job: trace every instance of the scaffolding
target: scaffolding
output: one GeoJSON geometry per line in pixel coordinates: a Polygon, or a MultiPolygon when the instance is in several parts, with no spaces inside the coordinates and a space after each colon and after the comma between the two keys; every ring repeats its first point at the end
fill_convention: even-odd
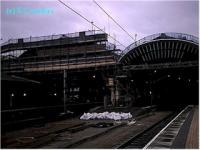
{"type": "Polygon", "coordinates": [[[134,96],[135,95],[126,89],[130,89],[131,83],[129,80],[132,75],[129,74],[133,71],[161,69],[186,68],[194,68],[198,67],[198,62],[196,59],[197,50],[196,46],[197,39],[190,35],[174,33],[161,33],[146,37],[128,46],[121,55],[117,54],[120,50],[116,49],[115,45],[108,42],[107,34],[100,31],[87,31],[85,32],[80,32],[69,34],[54,35],[48,36],[24,38],[25,39],[15,39],[11,40],[1,45],[2,70],[4,73],[11,74],[39,74],[44,73],[61,74],[63,81],[64,96],[63,94],[64,101],[70,98],[69,94],[73,83],[76,79],[75,75],[79,73],[81,79],[81,73],[87,72],[88,76],[95,77],[95,73],[101,74],[101,76],[107,87],[110,91],[106,99],[110,99],[113,105],[117,105],[123,101],[131,101],[126,99],[134,96]],[[194,53],[195,58],[191,55],[187,56],[191,59],[180,60],[173,62],[168,61],[170,55],[174,57],[172,51],[168,52],[171,46],[176,55],[181,57],[185,51],[194,53]],[[132,60],[140,60],[145,56],[151,57],[155,59],[149,59],[156,62],[156,63],[136,63],[131,63],[132,60]],[[179,41],[184,42],[179,44],[174,40],[171,44],[169,39],[178,39],[179,41]],[[146,47],[142,51],[137,47],[142,45],[146,47]],[[126,57],[128,59],[122,60],[122,59],[127,53],[131,54],[126,57]],[[159,63],[155,61],[161,58],[161,53],[163,58],[159,63]],[[148,47],[148,43],[151,43],[157,41],[155,45],[153,44],[148,47]],[[148,51],[154,48],[156,52],[148,51]],[[154,57],[158,51],[159,57],[154,57]],[[132,56],[131,52],[136,53],[132,56]],[[130,63],[126,63],[126,61],[130,61],[130,63]],[[163,61],[166,57],[166,62],[163,61]],[[161,39],[168,39],[165,41],[161,39]],[[121,62],[125,60],[125,63],[121,62]],[[167,46],[167,41],[168,43],[168,49],[167,46]],[[128,84],[123,84],[123,82],[128,84]]]}
{"type": "Polygon", "coordinates": [[[106,34],[99,31],[88,31],[86,32],[81,32],[70,34],[54,35],[50,36],[36,37],[31,37],[29,38],[9,40],[8,42],[2,44],[1,48],[2,72],[13,73],[36,72],[65,70],[72,69],[92,68],[96,67],[100,67],[110,65],[115,65],[117,60],[116,49],[115,45],[108,42],[106,34]],[[23,51],[23,53],[19,55],[19,51],[23,51]]]}
{"type": "MultiPolygon", "coordinates": [[[[88,76],[92,75],[95,79],[95,73],[100,74],[102,82],[106,85],[108,81],[108,78],[113,78],[116,73],[115,71],[118,65],[117,61],[119,56],[117,53],[121,50],[115,48],[117,47],[113,44],[108,42],[107,34],[100,31],[89,31],[66,34],[45,36],[37,37],[32,37],[20,39],[13,39],[1,45],[1,54],[2,72],[6,75],[16,75],[28,78],[33,79],[42,83],[44,78],[49,78],[50,81],[53,76],[58,80],[60,87],[59,87],[61,95],[60,94],[60,99],[62,99],[64,108],[64,112],[66,112],[66,104],[73,103],[74,101],[74,97],[76,97],[78,92],[76,82],[82,78],[84,78],[84,72],[88,76]],[[38,78],[43,75],[43,80],[38,78]],[[62,81],[60,82],[59,77],[62,81]]],[[[98,102],[97,96],[93,93],[94,103],[98,102]]],[[[89,98],[85,98],[85,103],[92,102],[89,98]]],[[[90,90],[96,90],[94,89],[90,88],[90,90]]],[[[109,86],[104,88],[110,88],[109,86]]]]}
{"type": "Polygon", "coordinates": [[[26,38],[22,39],[13,39],[1,45],[1,67],[2,73],[6,76],[3,80],[2,107],[4,119],[13,120],[18,116],[23,118],[21,114],[29,118],[35,111],[44,114],[51,112],[57,113],[61,111],[66,113],[70,107],[72,108],[76,106],[79,110],[86,107],[104,106],[106,109],[109,105],[114,106],[132,106],[139,102],[149,105],[153,105],[152,100],[159,99],[152,96],[162,96],[160,93],[154,94],[160,88],[157,84],[167,79],[171,80],[169,72],[173,72],[175,77],[177,69],[184,75],[186,82],[188,79],[188,84],[195,84],[197,68],[198,68],[198,49],[195,37],[177,34],[167,34],[167,39],[165,42],[166,36],[162,39],[164,34],[160,34],[148,37],[132,44],[119,56],[119,51],[115,45],[108,42],[107,34],[100,31],[87,31],[69,34],[65,34],[26,38]],[[180,51],[175,41],[169,43],[176,55],[182,57],[184,52],[190,52],[185,59],[181,59],[177,61],[172,61],[168,60],[170,55],[174,57],[174,53],[169,53],[167,45],[170,41],[168,36],[179,39],[184,43],[179,45],[180,51]],[[150,59],[153,63],[147,63],[141,59],[146,56],[151,58],[151,54],[156,60],[150,59]],[[40,84],[33,85],[34,89],[30,85],[33,81],[40,84]],[[163,57],[160,61],[156,62],[157,58],[161,58],[161,53],[163,57]],[[147,44],[156,41],[158,42],[149,46],[147,44]],[[10,74],[13,80],[8,80],[10,74]],[[154,48],[154,52],[148,51],[154,48]],[[139,60],[136,64],[133,60],[139,60]],[[157,70],[158,74],[154,73],[154,70],[157,70]],[[19,82],[16,83],[16,76],[19,82]],[[159,57],[154,57],[157,53],[159,57]],[[188,72],[193,75],[187,75],[188,72]],[[21,80],[29,82],[20,82],[21,80]],[[7,81],[13,82],[8,84],[7,81]],[[144,46],[144,48],[137,48],[144,46]],[[13,77],[15,74],[15,80],[13,77]]]}

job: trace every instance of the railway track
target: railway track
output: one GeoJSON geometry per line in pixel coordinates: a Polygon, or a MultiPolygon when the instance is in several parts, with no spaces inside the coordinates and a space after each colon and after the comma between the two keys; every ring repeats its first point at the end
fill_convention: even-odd
{"type": "Polygon", "coordinates": [[[183,124],[187,117],[191,111],[193,107],[194,106],[186,106],[182,111],[176,112],[168,116],[159,122],[147,129],[137,135],[133,137],[132,137],[117,147],[115,148],[121,148],[119,149],[126,148],[124,149],[141,148],[145,149],[154,148],[169,148],[172,146],[173,142],[177,135],[180,128],[183,124]]]}
{"type": "Polygon", "coordinates": [[[38,107],[24,108],[18,109],[2,110],[1,113],[2,125],[1,125],[3,130],[1,131],[4,133],[11,131],[22,129],[26,127],[40,126],[49,122],[57,121],[78,116],[79,115],[90,108],[100,104],[102,104],[98,102],[93,102],[95,103],[84,103],[70,104],[66,105],[70,108],[74,108],[73,109],[68,111],[65,115],[61,115],[63,111],[63,106],[61,105],[50,106],[38,107]],[[71,113],[72,110],[75,113],[71,113]],[[80,108],[81,106],[81,110],[80,108]]]}
{"type": "Polygon", "coordinates": [[[68,123],[63,126],[64,125],[54,124],[55,125],[45,127],[41,129],[42,128],[34,128],[32,131],[32,135],[30,132],[30,136],[23,134],[23,131],[21,136],[20,134],[19,137],[16,137],[12,139],[10,139],[7,137],[2,137],[2,141],[3,141],[2,147],[7,148],[22,148],[20,147],[27,148],[37,148],[44,145],[50,141],[56,136],[61,133],[67,131],[71,133],[74,133],[85,129],[89,127],[84,123],[68,123]]]}
{"type": "MultiPolygon", "coordinates": [[[[120,126],[115,126],[99,130],[95,129],[92,125],[97,125],[93,122],[89,123],[85,124],[85,123],[82,124],[78,121],[77,123],[73,124],[65,122],[64,124],[61,122],[55,123],[50,126],[46,126],[39,128],[35,128],[33,131],[36,133],[30,135],[30,137],[23,136],[20,134],[20,138],[15,137],[20,140],[19,141],[9,139],[4,139],[4,146],[12,148],[22,148],[20,147],[26,148],[53,147],[59,148],[75,146],[76,147],[78,145],[102,136],[106,133],[106,134],[112,130],[120,126]],[[24,143],[24,137],[26,141],[24,143]],[[41,128],[42,132],[40,133],[41,128]]],[[[149,128],[143,131],[137,132],[138,134],[115,148],[151,148],[153,143],[153,146],[162,147],[154,143],[155,139],[160,136],[158,134],[163,132],[166,128],[171,127],[170,132],[175,134],[174,135],[167,133],[164,138],[162,134],[161,138],[164,142],[172,142],[176,136],[178,131],[175,131],[182,125],[192,109],[193,107],[189,106],[180,112],[181,111],[176,111],[176,113],[171,113],[171,114],[149,128]],[[170,126],[171,122],[175,123],[171,126],[170,126]],[[171,140],[169,141],[169,137],[171,140]]],[[[165,144],[163,147],[166,148],[165,144]]],[[[98,122],[97,123],[98,126],[98,122]]]]}

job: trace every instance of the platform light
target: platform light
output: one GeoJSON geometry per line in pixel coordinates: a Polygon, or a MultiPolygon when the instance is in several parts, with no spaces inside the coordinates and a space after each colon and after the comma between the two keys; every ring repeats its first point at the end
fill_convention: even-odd
{"type": "Polygon", "coordinates": [[[14,93],[12,93],[11,96],[14,97],[14,93]]]}
{"type": "Polygon", "coordinates": [[[191,79],[188,79],[188,82],[191,82],[191,79]]]}
{"type": "Polygon", "coordinates": [[[134,80],[131,80],[131,82],[134,82],[134,80]]]}
{"type": "Polygon", "coordinates": [[[152,93],[152,91],[149,91],[150,96],[152,93]]]}
{"type": "Polygon", "coordinates": [[[93,78],[96,78],[95,74],[94,76],[93,74],[93,78]]]}
{"type": "Polygon", "coordinates": [[[28,95],[25,93],[23,93],[24,98],[26,96],[28,95]]]}
{"type": "Polygon", "coordinates": [[[181,77],[178,77],[178,80],[181,80],[181,77]]]}
{"type": "Polygon", "coordinates": [[[172,77],[170,76],[172,75],[167,75],[168,78],[172,77]]]}
{"type": "Polygon", "coordinates": [[[54,93],[54,96],[57,96],[57,93],[54,93]]]}
{"type": "Polygon", "coordinates": [[[158,70],[154,70],[154,73],[158,72],[156,71],[158,70]]]}

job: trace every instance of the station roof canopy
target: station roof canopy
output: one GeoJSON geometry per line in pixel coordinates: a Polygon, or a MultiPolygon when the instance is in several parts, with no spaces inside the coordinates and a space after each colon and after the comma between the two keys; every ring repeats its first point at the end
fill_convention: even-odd
{"type": "Polygon", "coordinates": [[[181,62],[194,61],[198,61],[198,50],[199,40],[196,36],[180,33],[158,33],[160,34],[155,34],[145,37],[142,39],[133,43],[126,48],[122,53],[120,59],[119,57],[119,62],[125,65],[129,65],[150,64],[164,63],[173,62],[181,62]]]}

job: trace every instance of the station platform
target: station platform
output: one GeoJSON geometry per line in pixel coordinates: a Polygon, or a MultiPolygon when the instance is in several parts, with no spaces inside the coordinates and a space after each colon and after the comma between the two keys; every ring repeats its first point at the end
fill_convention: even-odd
{"type": "Polygon", "coordinates": [[[192,121],[190,127],[189,132],[187,136],[187,139],[185,144],[185,148],[188,149],[199,149],[199,107],[197,106],[196,105],[192,119],[192,121]]]}
{"type": "Polygon", "coordinates": [[[187,117],[185,121],[180,129],[178,134],[173,143],[172,148],[190,149],[199,149],[199,107],[195,105],[193,109],[187,117]]]}

